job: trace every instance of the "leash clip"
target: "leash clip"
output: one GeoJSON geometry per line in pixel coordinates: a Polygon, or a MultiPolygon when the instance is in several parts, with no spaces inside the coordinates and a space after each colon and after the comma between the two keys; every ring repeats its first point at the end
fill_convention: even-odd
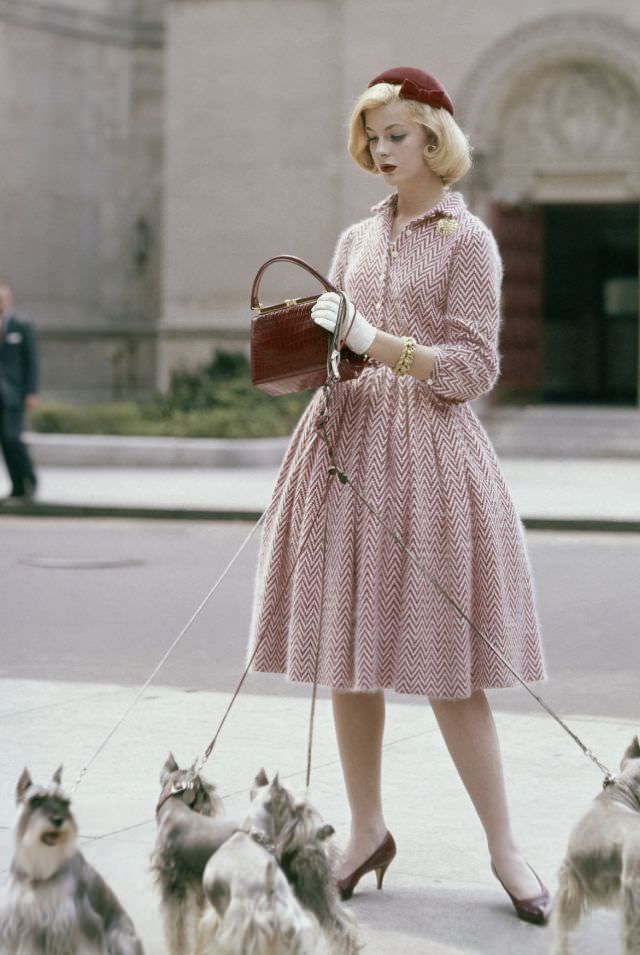
{"type": "Polygon", "coordinates": [[[328,466],[328,472],[329,476],[333,476],[335,474],[343,485],[348,483],[348,476],[345,471],[340,471],[335,463],[328,466]]]}

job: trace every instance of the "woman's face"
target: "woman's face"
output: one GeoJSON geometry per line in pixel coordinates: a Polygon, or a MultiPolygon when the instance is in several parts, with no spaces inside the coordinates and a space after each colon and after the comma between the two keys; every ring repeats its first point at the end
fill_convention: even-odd
{"type": "Polygon", "coordinates": [[[395,101],[364,112],[365,131],[368,138],[370,153],[376,167],[389,182],[397,185],[434,175],[425,164],[424,151],[427,144],[427,133],[424,127],[413,121],[402,103],[395,101]]]}

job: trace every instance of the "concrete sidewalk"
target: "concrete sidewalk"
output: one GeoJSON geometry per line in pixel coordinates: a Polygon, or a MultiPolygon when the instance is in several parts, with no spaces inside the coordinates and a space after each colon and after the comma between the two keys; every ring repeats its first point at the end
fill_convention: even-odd
{"type": "MultiPolygon", "coordinates": [[[[400,850],[386,877],[383,892],[376,892],[373,874],[364,878],[350,904],[360,920],[367,955],[542,955],[549,951],[550,930],[518,922],[505,895],[490,873],[482,834],[468,799],[452,767],[430,708],[392,702],[388,707],[384,755],[384,791],[389,823],[400,850]]],[[[229,695],[151,687],[90,768],[73,799],[87,857],[104,874],[131,913],[149,955],[166,955],[148,862],[155,835],[154,808],[159,791],[158,773],[170,749],[183,764],[204,751],[228,702],[229,695]]],[[[14,786],[26,761],[35,778],[45,782],[62,761],[68,788],[136,696],[134,688],[95,684],[38,682],[7,679],[0,681],[3,772],[0,777],[0,871],[8,869],[14,786]]],[[[500,732],[516,831],[530,860],[552,889],[571,826],[602,784],[600,774],[556,724],[544,714],[496,714],[500,732]]],[[[262,764],[270,774],[279,771],[286,784],[300,789],[304,780],[309,705],[303,698],[253,695],[250,681],[234,706],[206,772],[219,788],[228,815],[241,820],[247,806],[249,784],[262,764]]],[[[312,798],[325,818],[336,827],[338,845],[346,840],[346,807],[328,700],[323,695],[317,709],[312,798]]],[[[575,716],[569,719],[572,728],[613,769],[636,728],[636,724],[575,716]]],[[[619,951],[616,915],[600,911],[585,921],[577,950],[583,955],[616,955],[619,951]]]]}
{"type": "MultiPolygon", "coordinates": [[[[88,513],[113,515],[256,519],[268,503],[278,469],[273,465],[234,467],[164,467],[44,466],[39,469],[40,483],[36,507],[26,508],[30,514],[79,514],[88,513]]],[[[560,459],[506,458],[501,463],[519,513],[528,527],[561,526],[640,530],[640,459],[560,459]]],[[[0,477],[0,496],[9,492],[9,486],[4,475],[0,477]]],[[[0,504],[0,514],[8,510],[0,504]]]]}

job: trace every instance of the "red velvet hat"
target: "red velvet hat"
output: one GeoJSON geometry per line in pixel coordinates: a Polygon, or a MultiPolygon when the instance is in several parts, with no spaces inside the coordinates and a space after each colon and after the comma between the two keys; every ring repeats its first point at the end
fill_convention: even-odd
{"type": "Polygon", "coordinates": [[[397,67],[385,71],[377,76],[368,84],[369,88],[379,83],[387,83],[401,86],[398,96],[402,98],[416,100],[427,104],[435,108],[445,108],[453,117],[454,113],[453,104],[444,87],[431,75],[421,70],[410,67],[397,67]]]}

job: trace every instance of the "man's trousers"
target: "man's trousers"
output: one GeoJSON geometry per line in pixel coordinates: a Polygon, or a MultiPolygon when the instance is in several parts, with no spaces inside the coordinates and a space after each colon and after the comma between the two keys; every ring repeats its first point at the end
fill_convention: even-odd
{"type": "Polygon", "coordinates": [[[12,485],[12,495],[20,497],[31,495],[35,489],[37,480],[31,459],[26,445],[22,439],[22,433],[24,422],[24,407],[7,407],[0,403],[0,444],[12,485]]]}

